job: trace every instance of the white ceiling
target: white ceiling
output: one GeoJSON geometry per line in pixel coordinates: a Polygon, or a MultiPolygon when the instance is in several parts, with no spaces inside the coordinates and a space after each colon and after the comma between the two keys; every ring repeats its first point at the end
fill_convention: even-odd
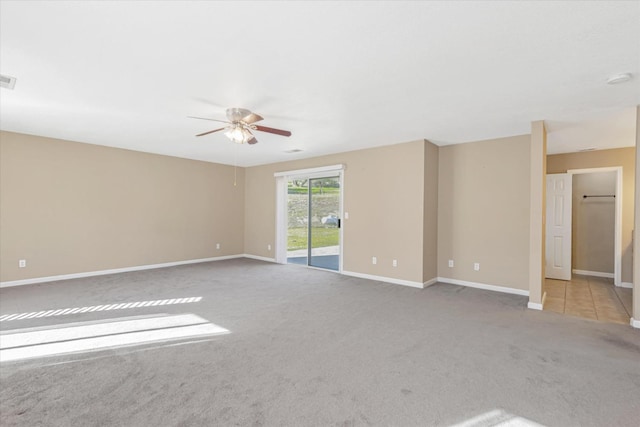
{"type": "Polygon", "coordinates": [[[441,145],[529,133],[531,121],[545,119],[549,130],[549,152],[634,145],[635,133],[634,107],[640,103],[640,2],[401,2],[123,2],[1,1],[0,6],[0,73],[18,78],[15,90],[1,89],[0,129],[215,162],[247,166],[410,141],[424,138],[441,145]],[[257,133],[260,145],[233,145],[221,132],[195,139],[194,134],[217,128],[217,123],[188,119],[188,115],[223,118],[225,107],[245,107],[264,116],[263,125],[290,130],[291,138],[257,133]],[[631,71],[635,79],[618,86],[604,84],[609,75],[631,71]],[[293,148],[304,150],[293,155],[283,152],[293,148]]]}

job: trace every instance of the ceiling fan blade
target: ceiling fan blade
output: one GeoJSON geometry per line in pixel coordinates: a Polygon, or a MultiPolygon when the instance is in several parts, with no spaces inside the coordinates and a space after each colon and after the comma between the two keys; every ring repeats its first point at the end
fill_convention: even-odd
{"type": "Polygon", "coordinates": [[[189,118],[204,120],[219,122],[226,123],[230,123],[232,122],[220,120],[207,118],[191,116],[186,116],[189,118]]]}
{"type": "Polygon", "coordinates": [[[225,129],[227,128],[220,128],[218,129],[217,129],[209,131],[199,134],[196,135],[196,137],[204,136],[205,135],[220,131],[225,129]]]}
{"type": "Polygon", "coordinates": [[[291,132],[289,131],[272,128],[258,125],[255,125],[255,130],[279,135],[288,137],[291,136],[291,132]]]}
{"type": "Polygon", "coordinates": [[[254,113],[251,113],[246,116],[242,118],[242,121],[246,123],[251,124],[265,119],[259,115],[254,113]]]}

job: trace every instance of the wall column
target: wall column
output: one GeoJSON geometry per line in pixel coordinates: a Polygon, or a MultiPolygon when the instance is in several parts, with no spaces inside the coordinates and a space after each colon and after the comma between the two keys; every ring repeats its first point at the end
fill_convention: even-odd
{"type": "Polygon", "coordinates": [[[529,253],[529,297],[528,308],[542,310],[543,306],[543,299],[542,286],[544,278],[545,258],[545,225],[546,183],[546,155],[547,135],[543,121],[532,122],[530,154],[530,230],[529,253]]]}
{"type": "Polygon", "coordinates": [[[635,168],[636,172],[635,179],[635,201],[633,251],[633,292],[631,325],[636,328],[640,328],[640,244],[638,231],[640,228],[640,206],[637,204],[640,203],[640,176],[639,172],[640,158],[640,106],[636,106],[636,151],[635,168]]]}

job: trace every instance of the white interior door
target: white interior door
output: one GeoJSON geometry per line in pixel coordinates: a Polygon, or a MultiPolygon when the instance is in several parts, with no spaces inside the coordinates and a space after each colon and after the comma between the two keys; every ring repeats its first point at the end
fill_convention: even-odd
{"type": "Polygon", "coordinates": [[[563,280],[571,280],[571,274],[572,206],[572,174],[547,174],[546,180],[546,273],[544,277],[563,280]]]}

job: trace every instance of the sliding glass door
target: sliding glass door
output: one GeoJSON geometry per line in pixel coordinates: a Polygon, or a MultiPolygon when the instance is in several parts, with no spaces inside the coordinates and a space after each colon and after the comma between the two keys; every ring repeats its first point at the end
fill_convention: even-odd
{"type": "Polygon", "coordinates": [[[309,179],[310,200],[309,205],[309,265],[316,267],[334,270],[339,270],[339,243],[341,219],[339,215],[340,203],[340,182],[338,177],[331,177],[327,178],[309,179]]]}
{"type": "Polygon", "coordinates": [[[308,265],[308,236],[309,200],[308,179],[289,179],[287,183],[287,262],[290,263],[308,265]]]}
{"type": "Polygon", "coordinates": [[[287,208],[288,212],[287,245],[287,262],[334,270],[339,271],[340,249],[340,228],[341,224],[340,213],[340,180],[339,176],[304,179],[289,179],[287,183],[287,208]]]}

